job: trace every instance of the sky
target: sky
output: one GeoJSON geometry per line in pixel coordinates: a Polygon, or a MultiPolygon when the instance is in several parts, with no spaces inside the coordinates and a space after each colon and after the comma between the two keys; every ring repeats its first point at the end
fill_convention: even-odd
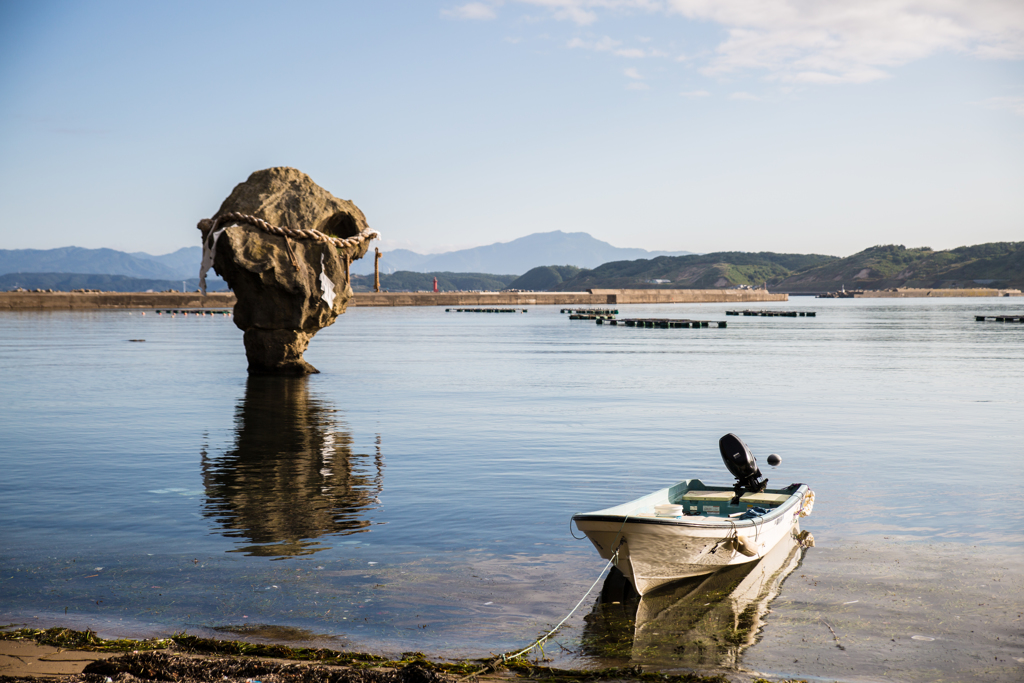
{"type": "Polygon", "coordinates": [[[199,244],[198,220],[213,215],[233,188],[255,170],[275,166],[297,167],[334,195],[355,202],[382,236],[381,249],[407,248],[428,253],[508,241],[539,231],[585,232],[620,247],[703,252],[734,250],[848,255],[879,243],[943,249],[984,242],[1024,240],[1024,1],[1015,0],[455,0],[136,2],[0,0],[0,248],[103,247],[160,254],[199,244]]]}

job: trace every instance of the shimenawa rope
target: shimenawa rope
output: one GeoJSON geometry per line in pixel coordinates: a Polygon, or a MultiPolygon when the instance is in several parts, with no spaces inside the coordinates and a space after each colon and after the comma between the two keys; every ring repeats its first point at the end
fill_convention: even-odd
{"type": "Polygon", "coordinates": [[[266,221],[255,216],[238,212],[230,212],[214,218],[210,233],[215,232],[220,224],[226,222],[245,223],[271,234],[298,239],[313,240],[322,243],[329,243],[340,248],[356,246],[362,242],[379,238],[379,233],[369,228],[365,229],[357,235],[347,238],[334,237],[313,229],[300,229],[274,226],[266,221]]]}
{"type": "Polygon", "coordinates": [[[203,255],[200,271],[200,290],[206,295],[206,273],[213,264],[215,247],[220,234],[229,227],[240,224],[248,224],[267,233],[284,237],[286,246],[293,267],[299,267],[288,238],[310,240],[344,249],[357,246],[363,242],[381,237],[377,231],[367,228],[357,235],[347,238],[334,237],[313,229],[299,229],[275,226],[266,221],[255,216],[238,212],[229,212],[213,219],[209,230],[204,233],[203,246],[203,255]],[[223,228],[218,227],[223,223],[231,223],[223,228]]]}

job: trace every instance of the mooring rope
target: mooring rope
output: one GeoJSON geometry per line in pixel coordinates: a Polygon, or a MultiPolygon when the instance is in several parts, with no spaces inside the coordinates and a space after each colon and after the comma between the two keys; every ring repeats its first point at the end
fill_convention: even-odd
{"type": "Polygon", "coordinates": [[[458,683],[465,681],[487,671],[494,668],[499,658],[502,663],[519,657],[542,644],[552,636],[569,619],[588,597],[607,571],[611,568],[618,558],[621,545],[619,541],[622,537],[622,532],[631,514],[626,514],[618,531],[613,545],[615,549],[610,559],[590,587],[573,608],[552,629],[525,648],[513,654],[506,653],[496,657],[490,662],[476,671],[459,678],[458,683]]]}
{"type": "Polygon", "coordinates": [[[502,663],[521,656],[540,645],[550,638],[575,612],[583,603],[600,581],[606,572],[613,564],[618,556],[618,549],[616,549],[611,558],[599,574],[592,585],[578,602],[556,626],[525,648],[513,654],[504,653],[478,670],[457,680],[461,682],[479,675],[494,667],[499,658],[502,663]]]}
{"type": "Polygon", "coordinates": [[[229,212],[213,219],[210,233],[214,233],[222,222],[246,223],[270,234],[297,239],[303,239],[332,244],[339,248],[346,248],[356,246],[365,241],[379,238],[379,233],[375,230],[368,228],[362,231],[357,235],[347,238],[334,237],[314,229],[301,229],[275,226],[266,221],[255,216],[238,212],[229,212]]]}
{"type": "Polygon", "coordinates": [[[616,550],[606,566],[601,571],[589,589],[574,607],[569,612],[556,626],[543,636],[519,652],[510,655],[506,654],[501,655],[502,661],[504,662],[518,657],[540,645],[552,636],[572,615],[583,603],[602,578],[607,570],[612,566],[618,555],[618,550],[616,550]]]}

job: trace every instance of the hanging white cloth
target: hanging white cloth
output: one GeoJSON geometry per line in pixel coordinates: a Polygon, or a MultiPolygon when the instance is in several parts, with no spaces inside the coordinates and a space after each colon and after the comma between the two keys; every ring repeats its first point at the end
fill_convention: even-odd
{"type": "Polygon", "coordinates": [[[213,264],[217,242],[222,233],[230,226],[225,226],[214,233],[203,241],[203,253],[199,276],[199,281],[201,293],[205,296],[207,294],[206,275],[209,269],[213,264]]]}
{"type": "Polygon", "coordinates": [[[321,272],[319,276],[319,280],[323,290],[322,300],[327,304],[329,309],[333,309],[333,305],[335,298],[335,289],[333,283],[326,273],[325,268],[325,253],[321,254],[321,272]]]}

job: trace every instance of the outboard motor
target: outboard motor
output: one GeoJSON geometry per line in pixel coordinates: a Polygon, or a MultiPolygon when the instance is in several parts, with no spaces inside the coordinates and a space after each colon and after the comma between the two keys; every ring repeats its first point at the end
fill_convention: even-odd
{"type": "Polygon", "coordinates": [[[722,437],[719,442],[720,451],[724,462],[729,471],[737,480],[733,487],[736,495],[732,502],[734,505],[739,503],[739,498],[745,493],[758,493],[764,491],[768,482],[759,471],[755,458],[742,440],[734,434],[730,433],[722,437]]]}

